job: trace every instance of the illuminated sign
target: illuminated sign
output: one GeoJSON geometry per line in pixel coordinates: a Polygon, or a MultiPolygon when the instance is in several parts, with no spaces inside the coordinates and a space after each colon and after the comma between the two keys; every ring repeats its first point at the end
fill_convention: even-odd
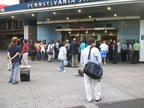
{"type": "Polygon", "coordinates": [[[30,8],[38,8],[43,7],[56,6],[62,5],[73,4],[81,3],[92,2],[105,1],[107,0],[48,0],[50,1],[46,1],[36,2],[28,3],[27,7],[30,8]]]}

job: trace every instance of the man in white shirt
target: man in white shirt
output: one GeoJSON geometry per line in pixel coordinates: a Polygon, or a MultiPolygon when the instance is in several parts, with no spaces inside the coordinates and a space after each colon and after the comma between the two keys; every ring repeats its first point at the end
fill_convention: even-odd
{"type": "MultiPolygon", "coordinates": [[[[98,48],[94,47],[96,45],[96,42],[94,38],[90,37],[88,40],[88,44],[89,46],[84,49],[81,53],[81,60],[80,62],[83,69],[85,67],[85,63],[86,64],[89,62],[93,62],[99,65],[101,65],[101,56],[99,51],[98,48]],[[88,56],[90,49],[90,47],[93,47],[91,50],[91,52],[89,60],[88,61],[88,56]]],[[[84,75],[84,79],[86,94],[86,98],[88,102],[91,102],[92,100],[93,95],[92,97],[92,91],[94,92],[94,96],[96,101],[97,102],[101,100],[101,85],[100,80],[93,79],[88,76],[85,74],[84,75]]]]}
{"type": "Polygon", "coordinates": [[[100,45],[100,51],[102,59],[103,57],[104,64],[106,64],[106,61],[108,49],[108,44],[107,46],[106,41],[102,41],[104,42],[100,45]]]}

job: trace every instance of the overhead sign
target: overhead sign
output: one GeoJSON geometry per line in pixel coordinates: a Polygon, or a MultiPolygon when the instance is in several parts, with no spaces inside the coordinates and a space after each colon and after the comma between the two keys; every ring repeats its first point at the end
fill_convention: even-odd
{"type": "Polygon", "coordinates": [[[78,5],[77,4],[87,3],[94,2],[98,4],[102,4],[111,3],[119,2],[123,3],[127,1],[131,2],[134,1],[132,2],[142,1],[140,0],[40,0],[28,2],[24,3],[18,4],[19,2],[19,0],[0,0],[3,1],[12,1],[9,3],[14,2],[12,3],[17,3],[18,5],[14,5],[5,7],[4,10],[6,12],[13,11],[17,11],[27,9],[41,8],[45,7],[60,6],[74,4],[78,5]]]}
{"type": "Polygon", "coordinates": [[[74,4],[81,3],[92,2],[105,1],[107,0],[41,0],[37,2],[34,2],[28,3],[27,7],[30,8],[38,8],[43,7],[56,6],[61,5],[74,4]]]}

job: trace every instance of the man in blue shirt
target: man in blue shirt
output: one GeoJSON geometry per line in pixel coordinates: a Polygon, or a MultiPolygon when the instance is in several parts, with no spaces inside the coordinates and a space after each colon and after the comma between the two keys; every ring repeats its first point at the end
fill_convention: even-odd
{"type": "Polygon", "coordinates": [[[85,42],[86,41],[82,41],[82,43],[80,45],[80,52],[83,52],[81,51],[87,47],[87,46],[85,42]]]}
{"type": "Polygon", "coordinates": [[[17,37],[13,37],[11,42],[9,46],[8,45],[8,50],[6,51],[8,51],[7,55],[8,53],[8,58],[11,62],[12,60],[12,66],[10,74],[9,81],[7,82],[11,83],[16,84],[18,83],[17,78],[18,71],[19,67],[19,60],[20,62],[19,54],[21,51],[20,47],[17,45],[18,41],[18,38],[17,37]]]}

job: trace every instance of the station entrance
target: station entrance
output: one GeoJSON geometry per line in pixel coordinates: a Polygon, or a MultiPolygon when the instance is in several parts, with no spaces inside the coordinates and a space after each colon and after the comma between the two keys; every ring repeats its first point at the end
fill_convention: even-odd
{"type": "Polygon", "coordinates": [[[74,37],[75,38],[76,38],[78,42],[81,42],[83,40],[88,41],[86,40],[90,37],[94,37],[96,40],[97,41],[108,40],[106,41],[111,40],[118,40],[118,35],[117,30],[83,30],[83,31],[79,29],[80,30],[74,31],[64,31],[64,29],[59,30],[61,31],[61,37],[60,37],[62,42],[63,41],[64,41],[68,39],[68,40],[72,41],[74,37]]]}

